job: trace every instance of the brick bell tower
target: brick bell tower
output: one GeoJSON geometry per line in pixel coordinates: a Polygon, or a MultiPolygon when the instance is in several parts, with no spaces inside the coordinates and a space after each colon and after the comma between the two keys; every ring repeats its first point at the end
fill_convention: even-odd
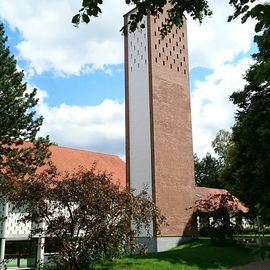
{"type": "MultiPolygon", "coordinates": [[[[191,238],[193,233],[192,222],[193,209],[195,198],[194,167],[193,158],[189,79],[187,36],[186,24],[180,29],[175,28],[162,40],[159,31],[163,22],[165,22],[166,12],[155,17],[149,15],[143,19],[145,28],[125,36],[125,84],[126,106],[126,149],[127,171],[127,182],[130,188],[140,191],[146,186],[150,196],[165,216],[169,225],[161,227],[161,234],[157,235],[153,225],[151,238],[143,233],[139,238],[139,242],[146,243],[151,251],[161,251],[172,247],[180,242],[191,238]]],[[[124,15],[125,25],[131,14],[136,11],[135,9],[124,15]]]]}

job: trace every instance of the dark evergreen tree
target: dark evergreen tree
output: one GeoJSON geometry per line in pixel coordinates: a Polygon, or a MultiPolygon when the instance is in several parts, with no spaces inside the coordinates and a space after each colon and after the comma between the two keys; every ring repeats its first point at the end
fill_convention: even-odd
{"type": "MultiPolygon", "coordinates": [[[[42,123],[42,117],[37,117],[34,108],[38,101],[36,94],[37,90],[27,91],[27,84],[23,80],[24,75],[22,71],[17,70],[16,60],[14,58],[6,44],[7,38],[5,35],[4,26],[0,23],[0,185],[0,191],[4,190],[3,184],[10,180],[15,181],[21,179],[26,179],[30,174],[34,173],[37,167],[43,165],[45,158],[49,155],[48,148],[49,143],[48,138],[40,138],[36,139],[37,133],[42,123]]],[[[10,185],[5,192],[11,190],[10,185]]]]}
{"type": "Polygon", "coordinates": [[[223,165],[220,161],[220,160],[214,157],[209,153],[207,153],[206,156],[201,159],[199,159],[195,153],[194,158],[195,180],[196,185],[198,186],[214,188],[224,188],[224,185],[222,181],[220,181],[220,174],[223,167],[223,165]]]}
{"type": "Polygon", "coordinates": [[[233,93],[231,99],[239,107],[236,117],[236,122],[233,128],[232,140],[233,144],[228,155],[224,176],[233,193],[249,206],[256,214],[260,213],[270,217],[270,138],[270,42],[270,7],[269,3],[264,5],[257,5],[256,12],[251,14],[252,17],[256,18],[258,22],[256,28],[258,35],[255,36],[255,41],[258,46],[258,51],[253,57],[255,61],[246,74],[246,85],[243,90],[233,93]]]}

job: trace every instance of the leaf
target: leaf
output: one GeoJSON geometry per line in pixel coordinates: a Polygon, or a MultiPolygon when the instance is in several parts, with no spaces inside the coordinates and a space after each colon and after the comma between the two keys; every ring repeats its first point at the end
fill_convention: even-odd
{"type": "Polygon", "coordinates": [[[82,16],[83,21],[87,24],[90,22],[90,19],[88,15],[84,13],[82,16]]]}
{"type": "Polygon", "coordinates": [[[256,33],[260,32],[262,29],[264,25],[264,23],[265,22],[261,21],[259,22],[255,25],[255,29],[256,33]]]}
{"type": "Polygon", "coordinates": [[[229,16],[227,21],[230,22],[234,19],[234,16],[231,15],[229,16]]]}
{"type": "Polygon", "coordinates": [[[77,15],[73,16],[72,21],[72,23],[77,25],[78,23],[79,25],[80,19],[80,14],[75,14],[77,15]]]}

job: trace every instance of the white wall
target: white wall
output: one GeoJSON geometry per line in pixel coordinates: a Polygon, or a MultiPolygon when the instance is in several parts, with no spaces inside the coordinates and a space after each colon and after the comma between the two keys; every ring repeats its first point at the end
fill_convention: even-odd
{"type": "Polygon", "coordinates": [[[129,91],[129,124],[130,128],[129,132],[130,140],[130,187],[139,191],[146,187],[150,196],[152,197],[151,168],[151,151],[150,128],[149,92],[148,44],[147,37],[147,18],[144,19],[145,28],[142,30],[138,30],[134,33],[129,33],[128,38],[128,59],[129,85],[128,83],[129,91]]]}

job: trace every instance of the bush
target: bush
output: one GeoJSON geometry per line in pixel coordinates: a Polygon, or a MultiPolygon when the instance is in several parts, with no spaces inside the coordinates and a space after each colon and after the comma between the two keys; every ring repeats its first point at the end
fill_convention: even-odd
{"type": "Polygon", "coordinates": [[[96,172],[94,164],[92,170],[88,171],[82,169],[77,172],[71,173],[59,174],[56,168],[52,165],[49,169],[36,176],[33,181],[24,183],[18,203],[25,207],[27,213],[29,213],[23,220],[39,223],[42,219],[46,226],[33,228],[31,234],[42,234],[48,239],[58,239],[58,250],[55,258],[58,262],[47,265],[47,269],[84,270],[96,263],[104,260],[117,258],[134,249],[136,244],[136,237],[143,230],[149,231],[154,220],[158,230],[159,225],[163,223],[165,218],[161,215],[158,209],[145,190],[136,195],[112,183],[111,175],[105,172],[96,172]]]}
{"type": "Polygon", "coordinates": [[[201,226],[198,231],[199,235],[199,236],[204,237],[209,237],[210,236],[209,227],[210,226],[201,226]]]}
{"type": "MultiPolygon", "coordinates": [[[[257,226],[249,226],[244,228],[242,233],[245,234],[257,234],[259,233],[258,228],[257,226]]],[[[270,226],[265,226],[263,229],[264,234],[270,234],[270,226]]]]}

